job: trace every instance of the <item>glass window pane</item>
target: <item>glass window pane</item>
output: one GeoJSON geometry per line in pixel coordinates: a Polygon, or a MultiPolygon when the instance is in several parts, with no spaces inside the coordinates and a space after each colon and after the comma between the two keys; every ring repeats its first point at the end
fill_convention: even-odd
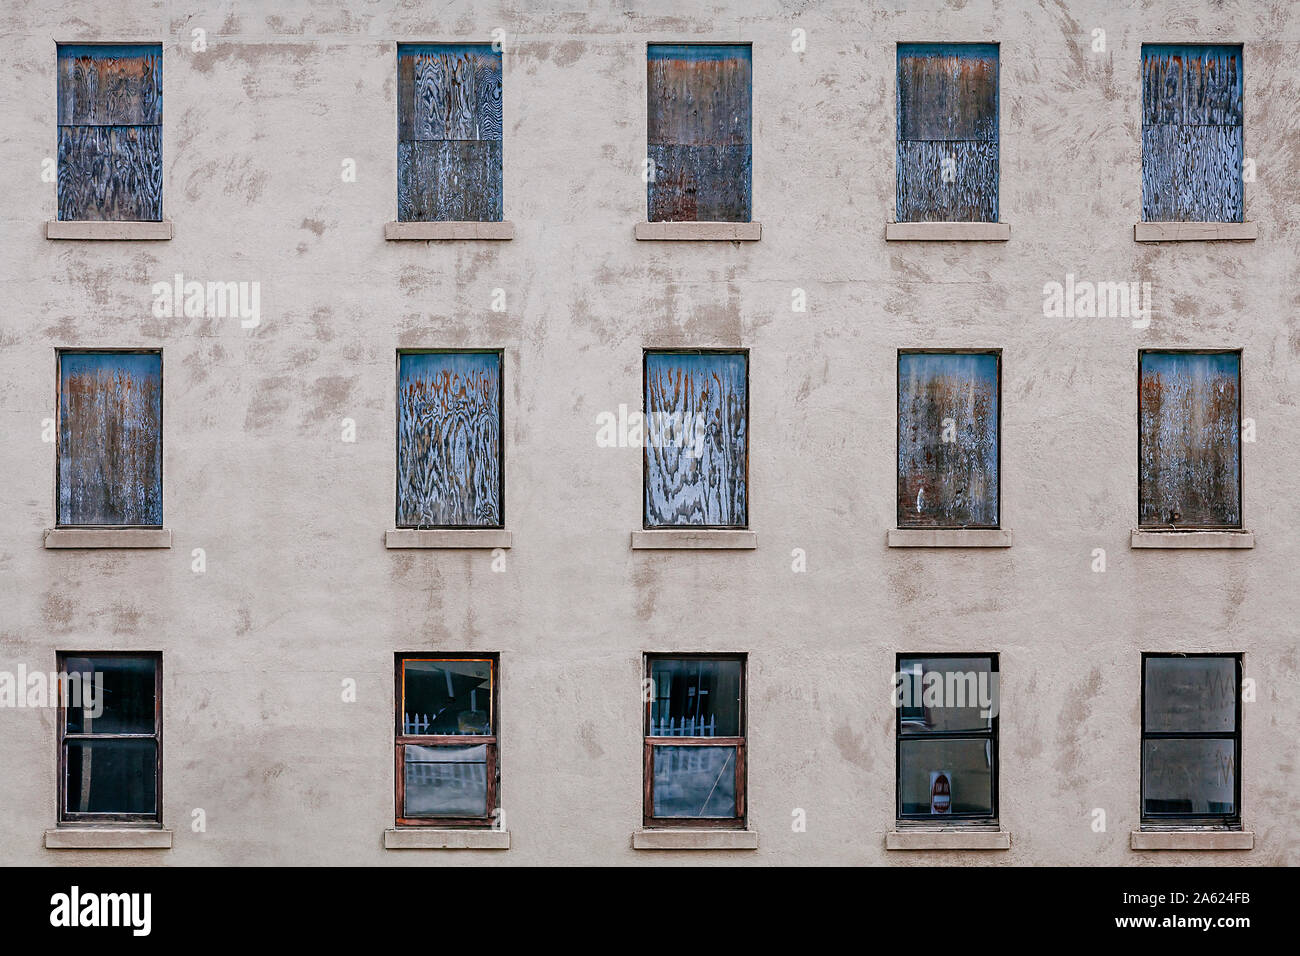
{"type": "Polygon", "coordinates": [[[487,745],[461,746],[423,746],[407,745],[404,751],[404,817],[483,816],[487,814],[487,745]]]}
{"type": "Polygon", "coordinates": [[[656,659],[651,662],[652,694],[650,736],[687,736],[696,737],[741,736],[742,661],[738,660],[656,659]]]}
{"type": "Polygon", "coordinates": [[[66,705],[66,728],[68,733],[155,734],[156,662],[155,658],[96,656],[64,658],[62,668],[68,677],[62,702],[66,705]]]}
{"type": "Polygon", "coordinates": [[[971,814],[992,815],[992,742],[986,739],[959,739],[935,740],[919,738],[903,741],[900,748],[899,767],[900,810],[902,814],[938,816],[957,814],[971,814]]]}
{"type": "Polygon", "coordinates": [[[1149,814],[1178,813],[1212,815],[1230,815],[1235,813],[1235,741],[1222,739],[1156,739],[1145,741],[1143,787],[1143,812],[1149,814]]]}
{"type": "Polygon", "coordinates": [[[736,796],[735,789],[737,748],[705,746],[655,746],[653,750],[654,794],[653,816],[669,818],[734,818],[736,814],[736,796]]]}
{"type": "Polygon", "coordinates": [[[492,661],[480,659],[462,660],[436,659],[403,660],[403,696],[402,733],[406,735],[490,735],[492,731],[492,661]]]}
{"type": "Polygon", "coordinates": [[[1237,688],[1235,659],[1227,657],[1200,658],[1152,657],[1146,660],[1145,720],[1147,732],[1173,732],[1196,733],[1233,732],[1236,726],[1236,706],[1237,688]]]}
{"type": "Polygon", "coordinates": [[[156,783],[155,779],[157,744],[154,739],[132,739],[128,740],[90,740],[68,741],[66,747],[65,803],[67,811],[85,813],[156,813],[156,783]]]}
{"type": "Polygon", "coordinates": [[[981,656],[965,658],[905,658],[901,660],[897,682],[897,702],[902,708],[901,733],[905,735],[929,733],[990,730],[998,708],[998,691],[997,672],[993,671],[991,657],[981,656]]]}

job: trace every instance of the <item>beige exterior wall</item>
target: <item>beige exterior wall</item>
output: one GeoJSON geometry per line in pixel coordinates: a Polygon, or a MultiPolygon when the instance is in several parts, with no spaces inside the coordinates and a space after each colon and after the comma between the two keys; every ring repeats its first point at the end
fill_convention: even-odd
{"type": "Polygon", "coordinates": [[[1295,222],[1300,221],[1300,8],[1282,0],[1245,6],[1164,0],[1125,10],[1111,3],[774,2],[324,2],[252,3],[9,2],[0,13],[3,309],[0,313],[0,670],[52,670],[57,650],[142,649],[165,655],[165,824],[175,832],[171,849],[45,850],[42,833],[55,823],[55,711],[0,709],[0,863],[580,864],[1001,862],[1019,864],[1300,864],[1297,761],[1300,504],[1295,475],[1300,440],[1295,222]],[[597,447],[596,415],[640,405],[643,346],[750,348],[752,550],[632,550],[628,533],[641,527],[641,461],[637,450],[597,447]],[[396,349],[440,346],[505,348],[506,523],[514,538],[499,573],[488,550],[392,550],[396,349]],[[55,417],[55,347],[163,348],[167,550],[48,550],[41,542],[53,522],[54,445],[42,441],[42,421],[55,417]],[[175,238],[149,243],[46,240],[57,197],[40,172],[56,146],[55,41],[126,39],[164,43],[164,208],[175,238]],[[516,225],[512,241],[385,242],[383,224],[396,218],[395,42],[490,39],[504,29],[505,217],[516,225]],[[1244,517],[1257,545],[1247,550],[1131,550],[1136,513],[1136,364],[1139,347],[1242,347],[1244,410],[1259,438],[1244,447],[1244,517]],[[753,41],[753,206],[760,242],[636,242],[633,227],[645,218],[645,43],[654,40],[753,41]],[[759,849],[640,852],[631,847],[641,817],[640,660],[645,651],[747,651],[749,656],[749,812],[759,849]],[[1015,532],[1011,548],[887,548],[895,510],[895,354],[906,346],[1003,349],[1003,526],[1015,532]],[[510,849],[386,851],[383,831],[393,824],[393,653],[424,649],[501,653],[501,789],[510,849]],[[894,42],[976,39],[1001,43],[1001,206],[1008,242],[885,242],[894,207],[894,42]],[[1140,244],[1140,42],[1160,40],[1244,42],[1246,152],[1258,169],[1244,200],[1255,242],[1140,244]],[[894,750],[890,679],[896,651],[1001,654],[1001,815],[1010,850],[893,852],[894,750]],[[1141,651],[1241,651],[1258,699],[1244,706],[1243,816],[1254,850],[1212,853],[1137,851],[1141,651]],[[262,321],[153,317],[151,285],[179,274],[200,281],[259,281],[262,321]],[[1043,318],[1043,283],[1078,279],[1152,283],[1153,320],[1043,318]],[[806,291],[807,313],[791,312],[793,289],[806,291]],[[207,52],[191,51],[192,30],[206,30],[207,52]],[[343,418],[356,422],[356,443],[341,441],[343,418]]]}

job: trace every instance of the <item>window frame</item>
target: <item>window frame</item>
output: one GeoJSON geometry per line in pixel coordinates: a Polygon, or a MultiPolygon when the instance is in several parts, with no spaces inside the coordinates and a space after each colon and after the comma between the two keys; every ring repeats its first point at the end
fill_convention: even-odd
{"type": "Polygon", "coordinates": [[[393,477],[394,497],[393,502],[394,526],[399,529],[422,530],[500,530],[506,528],[506,479],[505,350],[501,348],[457,348],[400,348],[396,350],[394,392],[394,468],[393,477]],[[404,355],[445,354],[496,355],[498,364],[498,445],[497,454],[499,521],[494,524],[445,524],[435,525],[402,523],[400,511],[401,489],[401,403],[402,359],[404,355]]]}
{"type": "MultiPolygon", "coordinates": [[[[904,708],[898,705],[895,709],[895,821],[898,826],[935,826],[987,827],[999,825],[1000,727],[1000,705],[991,716],[989,729],[976,731],[948,731],[903,735],[902,730],[904,708]],[[904,814],[902,810],[902,747],[904,740],[982,739],[990,741],[990,794],[991,814],[952,813],[939,815],[931,814],[904,814]]],[[[988,658],[990,675],[1000,675],[999,652],[896,652],[894,674],[901,674],[903,661],[920,658],[932,660],[963,660],[975,658],[988,658]]]]}
{"type": "Polygon", "coordinates": [[[163,825],[163,661],[161,652],[97,650],[93,651],[56,651],[56,673],[65,674],[68,659],[80,658],[128,658],[149,659],[154,662],[154,730],[153,734],[89,733],[67,733],[67,703],[63,696],[64,685],[61,681],[58,690],[58,710],[56,722],[57,748],[57,788],[56,822],[58,827],[134,827],[144,829],[161,829],[163,825]],[[155,744],[155,813],[87,812],[67,810],[67,742],[79,740],[153,740],[155,744]]]}
{"type": "Polygon", "coordinates": [[[677,347],[659,348],[643,347],[642,352],[642,373],[640,390],[642,419],[642,475],[641,500],[642,528],[647,531],[748,530],[751,523],[750,462],[752,443],[751,390],[750,369],[750,348],[701,348],[677,347]],[[745,458],[744,467],[745,489],[745,520],[743,524],[651,524],[647,506],[650,472],[650,451],[648,427],[649,411],[646,400],[650,355],[740,355],[744,358],[745,380],[745,458]]]}
{"type": "Polygon", "coordinates": [[[412,651],[395,653],[394,739],[395,745],[395,827],[400,828],[432,828],[495,829],[499,818],[499,705],[500,683],[499,654],[473,651],[457,652],[412,651]],[[493,733],[489,735],[413,735],[404,733],[402,723],[404,707],[404,664],[411,661],[487,661],[491,668],[490,722],[493,733]],[[444,816],[404,817],[405,781],[404,764],[405,746],[442,747],[485,746],[486,760],[486,788],[485,813],[481,816],[444,816]]]}
{"type": "Polygon", "coordinates": [[[1001,530],[1003,526],[1003,457],[1002,453],[1003,423],[1003,348],[897,348],[894,366],[896,384],[894,433],[896,450],[894,458],[895,470],[894,494],[895,502],[895,527],[901,530],[1001,530]],[[904,355],[991,355],[996,359],[997,382],[997,462],[997,522],[993,525],[925,525],[903,524],[903,511],[899,497],[899,488],[903,478],[901,465],[903,452],[901,431],[902,421],[902,386],[901,363],[904,355]]]}
{"type": "Polygon", "coordinates": [[[55,469],[54,495],[53,499],[54,525],[55,529],[110,530],[141,529],[146,530],[159,530],[165,528],[166,510],[165,489],[166,485],[165,408],[165,357],[163,348],[97,348],[55,347],[54,401],[55,445],[54,463],[55,469]],[[62,386],[62,364],[64,356],[81,354],[154,355],[158,357],[159,390],[158,441],[160,462],[159,473],[159,502],[160,520],[158,524],[67,524],[60,521],[61,482],[62,386]]]}
{"type": "Polygon", "coordinates": [[[747,827],[746,781],[747,777],[747,705],[748,653],[698,653],[648,652],[643,654],[642,671],[644,687],[649,688],[654,662],[664,660],[704,661],[709,660],[738,662],[740,666],[739,721],[740,736],[732,737],[665,737],[649,735],[654,697],[643,691],[643,699],[643,802],[642,827],[648,829],[697,829],[701,828],[743,830],[747,827]],[[735,747],[735,791],[736,815],[728,818],[654,817],[654,748],[658,746],[698,746],[735,747]]]}
{"type": "Polygon", "coordinates": [[[1214,652],[1143,652],[1141,659],[1140,734],[1139,758],[1140,762],[1138,803],[1141,829],[1176,828],[1212,828],[1242,829],[1241,801],[1242,789],[1242,704],[1243,654],[1239,652],[1218,653],[1214,652]],[[1145,808],[1145,785],[1147,770],[1146,742],[1161,739],[1206,740],[1234,740],[1234,812],[1230,814],[1176,813],[1148,813],[1145,808]],[[1234,663],[1235,691],[1234,730],[1230,732],[1188,732],[1148,731],[1146,715],[1147,683],[1147,662],[1153,658],[1178,659],[1231,659],[1234,663]]]}
{"type": "Polygon", "coordinates": [[[1159,533],[1208,531],[1227,532],[1241,531],[1246,528],[1244,508],[1245,468],[1245,457],[1241,435],[1244,400],[1244,348],[1198,348],[1154,347],[1139,349],[1136,372],[1136,415],[1137,449],[1136,528],[1141,531],[1159,533]],[[1142,512],[1143,409],[1142,390],[1143,357],[1149,354],[1219,355],[1228,354],[1237,355],[1237,403],[1235,428],[1238,439],[1237,484],[1237,508],[1238,522],[1234,525],[1153,524],[1143,523],[1142,512]]]}

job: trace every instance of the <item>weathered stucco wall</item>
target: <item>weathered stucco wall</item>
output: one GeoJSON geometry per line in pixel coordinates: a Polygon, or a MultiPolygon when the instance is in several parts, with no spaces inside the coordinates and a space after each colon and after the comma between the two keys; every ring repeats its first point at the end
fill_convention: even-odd
{"type": "Polygon", "coordinates": [[[1107,2],[720,2],[599,3],[194,2],[9,2],[0,15],[2,201],[0,338],[0,669],[53,669],[56,650],[151,649],[165,654],[165,823],[176,831],[172,851],[46,851],[41,835],[55,820],[55,711],[0,710],[0,863],[614,864],[729,863],[1300,863],[1295,567],[1300,566],[1295,262],[1300,168],[1300,7],[1161,0],[1126,10],[1107,2]],[[628,534],[641,523],[641,455],[596,446],[596,415],[641,403],[641,348],[670,345],[750,348],[750,515],[757,551],[632,552],[628,534]],[[385,551],[382,532],[393,526],[396,348],[441,346],[505,348],[506,521],[515,538],[501,574],[487,552],[385,551]],[[42,442],[42,421],[55,415],[55,347],[163,348],[165,520],[175,544],[166,551],[44,551],[41,531],[54,525],[54,445],[42,442]],[[56,215],[55,185],[40,176],[56,141],[55,40],[161,40],[164,45],[164,208],[176,238],[157,243],[49,242],[42,225],[56,215]],[[396,216],[396,41],[487,39],[504,29],[504,215],[518,230],[513,242],[385,243],[381,226],[396,216]],[[1244,408],[1259,437],[1244,446],[1244,520],[1259,544],[1245,551],[1130,551],[1137,506],[1136,364],[1139,347],[1242,347],[1244,408]],[[757,853],[650,854],[629,848],[641,811],[640,654],[664,650],[749,652],[749,820],[761,837],[757,853]],[[420,649],[500,651],[502,800],[514,846],[507,852],[385,852],[393,812],[393,652],[420,649]],[[636,243],[632,224],[645,219],[645,43],[700,39],[753,41],[753,217],[764,224],[760,243],[636,243]],[[885,852],[895,806],[891,678],[895,652],[994,651],[1002,654],[1001,817],[1013,848],[990,855],[885,852]],[[895,518],[895,361],[902,347],[1003,348],[1002,524],[1016,535],[1010,550],[897,550],[884,545],[895,518]],[[1259,699],[1244,706],[1243,818],[1257,838],[1252,853],[1146,855],[1128,849],[1138,817],[1140,651],[1242,651],[1259,699]],[[884,243],[894,206],[895,42],[975,39],[1001,43],[1001,213],[1010,243],[884,243]],[[1159,39],[1245,42],[1245,154],[1258,165],[1244,202],[1257,242],[1140,245],[1140,43],[1159,39]],[[153,317],[152,282],[186,279],[260,282],[262,320],[153,317]],[[1153,320],[1043,318],[1043,283],[1085,280],[1152,283],[1153,320]],[[341,701],[342,679],[357,679],[358,701],[341,701]],[[807,313],[791,312],[793,289],[806,290],[807,313]],[[192,809],[206,811],[207,832],[190,831],[192,809]],[[341,419],[356,420],[356,443],[342,442],[341,419]],[[207,573],[191,571],[192,549],[205,549],[207,573]],[[792,832],[793,809],[807,810],[807,832],[792,832]],[[807,573],[791,572],[794,548],[806,551],[807,573]],[[207,52],[191,51],[193,29],[206,30],[207,52]],[[1106,573],[1092,572],[1094,548],[1106,549],[1106,573]],[[1093,832],[1093,808],[1107,811],[1106,833],[1093,832]]]}

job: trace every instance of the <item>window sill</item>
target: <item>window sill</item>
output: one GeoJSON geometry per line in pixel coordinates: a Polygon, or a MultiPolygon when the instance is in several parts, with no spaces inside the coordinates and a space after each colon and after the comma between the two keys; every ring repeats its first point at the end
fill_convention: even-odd
{"type": "Polygon", "coordinates": [[[886,241],[981,241],[1004,242],[1011,239],[1011,228],[1008,223],[996,222],[888,222],[886,226],[886,241]]]}
{"type": "Polygon", "coordinates": [[[384,831],[384,847],[390,850],[412,849],[477,850],[508,850],[510,846],[510,831],[487,828],[477,829],[453,829],[413,827],[409,828],[389,828],[384,831]]]}
{"type": "Polygon", "coordinates": [[[151,828],[80,828],[65,827],[46,830],[44,834],[45,849],[171,849],[173,833],[171,829],[151,828]]]}
{"type": "Polygon", "coordinates": [[[902,829],[886,832],[886,850],[910,851],[927,850],[1009,850],[1011,841],[1009,831],[958,827],[945,829],[913,828],[902,829]]]}
{"type": "Polygon", "coordinates": [[[1011,530],[1001,529],[890,529],[887,535],[887,545],[892,548],[1004,548],[1013,546],[1013,536],[1011,530]]]}
{"type": "Polygon", "coordinates": [[[635,239],[643,241],[757,241],[761,239],[761,222],[684,221],[680,222],[638,222],[635,227],[635,239]]]}
{"type": "Polygon", "coordinates": [[[58,221],[46,221],[46,238],[52,240],[170,240],[173,236],[173,223],[169,221],[58,221]]]}
{"type": "Polygon", "coordinates": [[[704,529],[695,530],[684,529],[667,529],[663,530],[633,531],[631,535],[631,550],[660,550],[664,549],[701,550],[751,550],[757,547],[756,532],[746,530],[704,529]]]}
{"type": "Polygon", "coordinates": [[[387,222],[384,227],[384,238],[389,241],[443,241],[466,240],[513,240],[515,233],[514,224],[508,221],[494,222],[466,221],[409,221],[405,222],[387,222]]]}
{"type": "Polygon", "coordinates": [[[756,850],[758,846],[758,834],[756,830],[696,829],[640,829],[633,832],[632,841],[633,850],[756,850]]]}
{"type": "Polygon", "coordinates": [[[1254,846],[1254,831],[1230,830],[1137,830],[1131,832],[1130,844],[1132,850],[1184,850],[1203,851],[1252,850],[1254,846]]]}
{"type": "Polygon", "coordinates": [[[1141,222],[1134,225],[1134,241],[1139,242],[1203,241],[1253,241],[1257,239],[1257,225],[1253,222],[1230,223],[1208,222],[1141,222]]]}
{"type": "Polygon", "coordinates": [[[1255,546],[1253,533],[1248,531],[1151,531],[1135,529],[1131,531],[1131,549],[1251,549],[1255,546]]]}
{"type": "Polygon", "coordinates": [[[512,533],[509,529],[400,529],[390,530],[385,533],[385,548],[392,549],[509,549],[512,544],[512,533]]]}
{"type": "Polygon", "coordinates": [[[49,549],[166,549],[172,547],[172,533],[170,529],[134,528],[97,528],[77,529],[73,528],[59,529],[46,529],[44,536],[44,548],[49,549]]]}

